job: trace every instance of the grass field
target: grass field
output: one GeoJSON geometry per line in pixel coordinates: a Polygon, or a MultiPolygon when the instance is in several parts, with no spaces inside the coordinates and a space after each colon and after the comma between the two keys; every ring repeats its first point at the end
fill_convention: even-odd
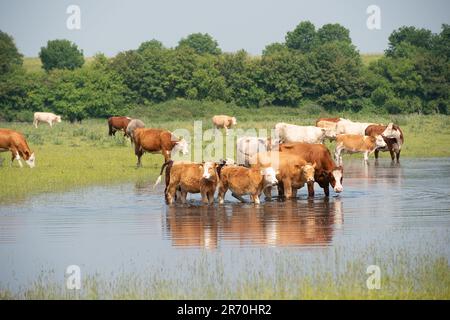
{"type": "MultiPolygon", "coordinates": [[[[128,181],[155,179],[163,160],[162,155],[146,154],[143,158],[143,168],[136,169],[136,158],[130,143],[119,134],[114,138],[108,137],[106,119],[93,119],[74,124],[63,122],[58,124],[52,129],[42,123],[36,130],[31,123],[0,123],[0,128],[11,128],[25,134],[29,145],[36,155],[36,167],[32,169],[27,168],[19,169],[17,162],[10,168],[10,153],[1,153],[0,158],[4,159],[3,164],[0,168],[0,178],[2,185],[0,192],[0,203],[20,200],[37,193],[67,190],[71,188],[89,186],[87,185],[118,183],[128,181]]],[[[203,120],[203,130],[211,128],[210,118],[213,114],[224,113],[235,114],[238,120],[237,128],[246,129],[270,129],[279,121],[305,125],[312,125],[318,116],[328,116],[316,110],[307,110],[296,108],[279,108],[275,107],[258,109],[235,108],[220,104],[213,108],[208,104],[175,101],[131,112],[130,116],[142,118],[148,127],[157,127],[172,130],[183,128],[187,129],[192,133],[194,120],[203,120]],[[177,107],[178,103],[183,105],[181,109],[177,107]]],[[[392,117],[375,115],[341,114],[343,116],[356,120],[386,123],[393,120],[402,127],[405,135],[405,142],[401,157],[450,157],[450,117],[437,115],[430,116],[410,115],[392,117]]],[[[381,153],[382,161],[389,161],[389,153],[381,153]]],[[[352,157],[362,157],[360,154],[352,157]]],[[[333,149],[332,143],[329,147],[333,149]]]]}
{"type": "Polygon", "coordinates": [[[316,262],[304,261],[301,251],[265,252],[261,251],[261,264],[255,265],[249,260],[249,267],[236,273],[226,272],[227,262],[220,256],[206,254],[177,263],[176,268],[177,272],[167,273],[164,264],[154,267],[150,267],[142,272],[111,274],[104,276],[96,274],[83,276],[81,291],[66,290],[64,279],[56,280],[57,276],[51,272],[44,273],[35,281],[17,291],[13,291],[0,284],[0,299],[303,299],[450,299],[450,269],[445,257],[440,258],[424,255],[415,255],[398,250],[382,254],[370,249],[355,256],[341,268],[337,268],[346,250],[337,248],[333,251],[319,254],[316,262]],[[380,289],[369,290],[367,286],[367,261],[374,261],[380,268],[380,289]],[[267,266],[273,268],[274,272],[267,272],[267,266]],[[330,265],[334,267],[334,271],[329,270],[330,265]]]}

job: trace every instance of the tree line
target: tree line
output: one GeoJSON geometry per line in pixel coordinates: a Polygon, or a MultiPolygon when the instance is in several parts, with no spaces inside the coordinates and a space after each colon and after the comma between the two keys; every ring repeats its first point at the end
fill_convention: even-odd
{"type": "Polygon", "coordinates": [[[345,111],[387,113],[448,113],[450,65],[450,28],[445,23],[439,33],[413,27],[400,27],[389,36],[389,44],[383,57],[367,65],[363,64],[360,54],[352,43],[348,29],[338,24],[327,24],[318,29],[311,22],[305,21],[286,34],[284,43],[274,43],[267,45],[260,56],[253,56],[242,50],[233,53],[223,52],[216,41],[209,34],[195,33],[181,39],[175,48],[166,48],[158,39],[143,42],[137,49],[120,52],[113,59],[97,53],[90,63],[85,63],[83,52],[76,45],[67,40],[52,40],[42,47],[39,54],[44,72],[27,72],[23,66],[23,57],[17,49],[12,37],[0,30],[0,118],[7,120],[28,120],[33,111],[50,111],[60,114],[71,121],[80,121],[85,118],[123,114],[135,106],[145,106],[149,108],[154,104],[177,98],[196,100],[222,101],[243,107],[288,106],[301,108],[308,103],[313,103],[330,112],[345,111]]]}

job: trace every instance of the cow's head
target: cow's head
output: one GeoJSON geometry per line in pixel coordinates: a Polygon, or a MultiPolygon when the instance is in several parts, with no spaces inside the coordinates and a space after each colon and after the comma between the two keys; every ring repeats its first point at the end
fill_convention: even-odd
{"type": "Polygon", "coordinates": [[[231,119],[231,123],[232,125],[236,125],[237,123],[237,121],[235,117],[232,117],[231,119]]]}
{"type": "Polygon", "coordinates": [[[34,151],[27,160],[24,161],[29,165],[30,169],[31,168],[35,167],[35,156],[34,151]]]}
{"type": "Polygon", "coordinates": [[[386,147],[387,144],[386,143],[382,135],[377,135],[375,138],[375,143],[377,148],[382,148],[386,147]]]}
{"type": "Polygon", "coordinates": [[[174,150],[176,152],[180,152],[184,155],[188,154],[189,150],[189,145],[185,139],[183,138],[175,143],[174,150]]]}
{"type": "Polygon", "coordinates": [[[338,166],[340,167],[335,167],[329,174],[329,181],[333,189],[336,193],[339,193],[343,191],[343,184],[342,186],[343,178],[343,170],[342,166],[338,166]]]}
{"type": "Polygon", "coordinates": [[[305,181],[309,184],[314,183],[314,177],[315,173],[316,163],[312,164],[311,163],[307,163],[303,166],[302,167],[302,176],[305,181]]]}
{"type": "Polygon", "coordinates": [[[212,180],[216,177],[216,173],[217,165],[215,162],[205,162],[203,165],[203,173],[202,178],[208,180],[212,180]]]}
{"type": "Polygon", "coordinates": [[[398,126],[394,125],[394,123],[389,123],[385,130],[383,131],[382,136],[386,137],[387,138],[394,138],[399,139],[401,134],[399,130],[398,131],[398,126]]]}
{"type": "Polygon", "coordinates": [[[278,181],[276,177],[276,173],[273,167],[268,167],[261,169],[261,171],[260,172],[263,177],[265,184],[265,185],[269,185],[272,186],[277,184],[278,182],[278,181]]]}
{"type": "Polygon", "coordinates": [[[61,116],[56,116],[56,122],[60,123],[61,121],[61,116]]]}

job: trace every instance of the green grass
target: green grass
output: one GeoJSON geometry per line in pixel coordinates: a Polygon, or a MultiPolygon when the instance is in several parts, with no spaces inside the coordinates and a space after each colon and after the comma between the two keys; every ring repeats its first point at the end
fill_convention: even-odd
{"type": "Polygon", "coordinates": [[[364,65],[368,66],[371,63],[375,61],[376,61],[384,56],[384,54],[382,53],[368,53],[366,54],[361,54],[361,58],[364,65]]]}
{"type": "Polygon", "coordinates": [[[175,265],[177,272],[169,272],[170,268],[164,262],[139,272],[127,272],[121,271],[117,274],[111,273],[104,276],[97,274],[82,275],[82,289],[76,292],[65,289],[65,279],[56,280],[57,276],[52,272],[45,272],[33,282],[15,291],[11,290],[5,284],[0,284],[0,299],[445,299],[450,299],[450,269],[446,257],[411,254],[399,249],[382,253],[375,252],[370,248],[352,257],[350,261],[344,262],[345,250],[337,248],[335,250],[318,252],[315,260],[304,259],[301,250],[286,250],[282,252],[259,251],[260,263],[255,264],[253,258],[243,258],[243,268],[233,268],[233,272],[228,271],[229,263],[220,255],[203,254],[198,257],[180,260],[175,265]],[[367,265],[375,264],[380,267],[381,288],[377,290],[368,290],[366,283],[368,276],[367,265]]]}
{"type": "MultiPolygon", "coordinates": [[[[24,69],[28,72],[41,72],[45,71],[42,68],[42,63],[39,57],[25,57],[23,60],[23,65],[24,69]]],[[[87,65],[93,61],[93,57],[85,57],[85,65],[87,65]]]]}
{"type": "MultiPolygon", "coordinates": [[[[161,155],[147,154],[143,156],[143,169],[135,169],[136,159],[130,143],[119,134],[114,139],[107,135],[106,119],[91,119],[79,124],[71,124],[63,121],[51,129],[42,123],[37,130],[29,123],[14,123],[0,122],[0,128],[11,128],[25,134],[29,145],[36,155],[36,167],[32,169],[27,168],[19,169],[17,162],[10,168],[10,153],[0,153],[0,157],[5,160],[0,168],[0,179],[2,183],[0,190],[0,203],[24,199],[32,195],[45,192],[62,191],[77,187],[84,187],[89,185],[118,183],[130,181],[154,179],[163,160],[161,155]]],[[[233,114],[238,118],[238,128],[247,129],[270,129],[279,121],[305,125],[313,125],[317,116],[329,116],[318,109],[285,108],[273,107],[257,109],[250,109],[231,107],[224,104],[198,103],[175,100],[171,102],[131,112],[131,116],[142,118],[148,127],[158,127],[173,130],[180,128],[188,129],[192,133],[194,120],[203,120],[203,130],[211,128],[211,116],[218,113],[233,114]]],[[[423,116],[415,115],[393,116],[350,114],[338,114],[355,120],[387,123],[393,120],[402,127],[405,135],[405,142],[401,157],[450,157],[450,117],[439,115],[423,116]]],[[[387,162],[388,153],[382,153],[381,157],[387,162]]]]}

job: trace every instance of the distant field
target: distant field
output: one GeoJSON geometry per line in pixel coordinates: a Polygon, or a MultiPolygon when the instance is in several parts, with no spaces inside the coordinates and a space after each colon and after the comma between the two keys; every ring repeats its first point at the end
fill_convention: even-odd
{"type": "Polygon", "coordinates": [[[373,53],[369,54],[361,54],[361,57],[364,65],[369,65],[370,63],[375,61],[383,57],[383,55],[382,53],[373,53]]]}
{"type": "MultiPolygon", "coordinates": [[[[25,57],[23,63],[24,68],[29,72],[38,72],[43,70],[41,61],[39,57],[25,57]]],[[[370,54],[361,54],[362,60],[365,66],[366,65],[367,65],[374,61],[375,61],[382,57],[384,55],[381,53],[372,53],[370,54]]],[[[94,59],[92,57],[85,57],[85,63],[88,64],[94,59]]]]}
{"type": "MultiPolygon", "coordinates": [[[[39,57],[25,57],[23,60],[23,66],[27,72],[39,72],[43,71],[41,61],[39,57]]],[[[85,64],[89,64],[94,59],[91,57],[85,57],[85,64]]]]}

